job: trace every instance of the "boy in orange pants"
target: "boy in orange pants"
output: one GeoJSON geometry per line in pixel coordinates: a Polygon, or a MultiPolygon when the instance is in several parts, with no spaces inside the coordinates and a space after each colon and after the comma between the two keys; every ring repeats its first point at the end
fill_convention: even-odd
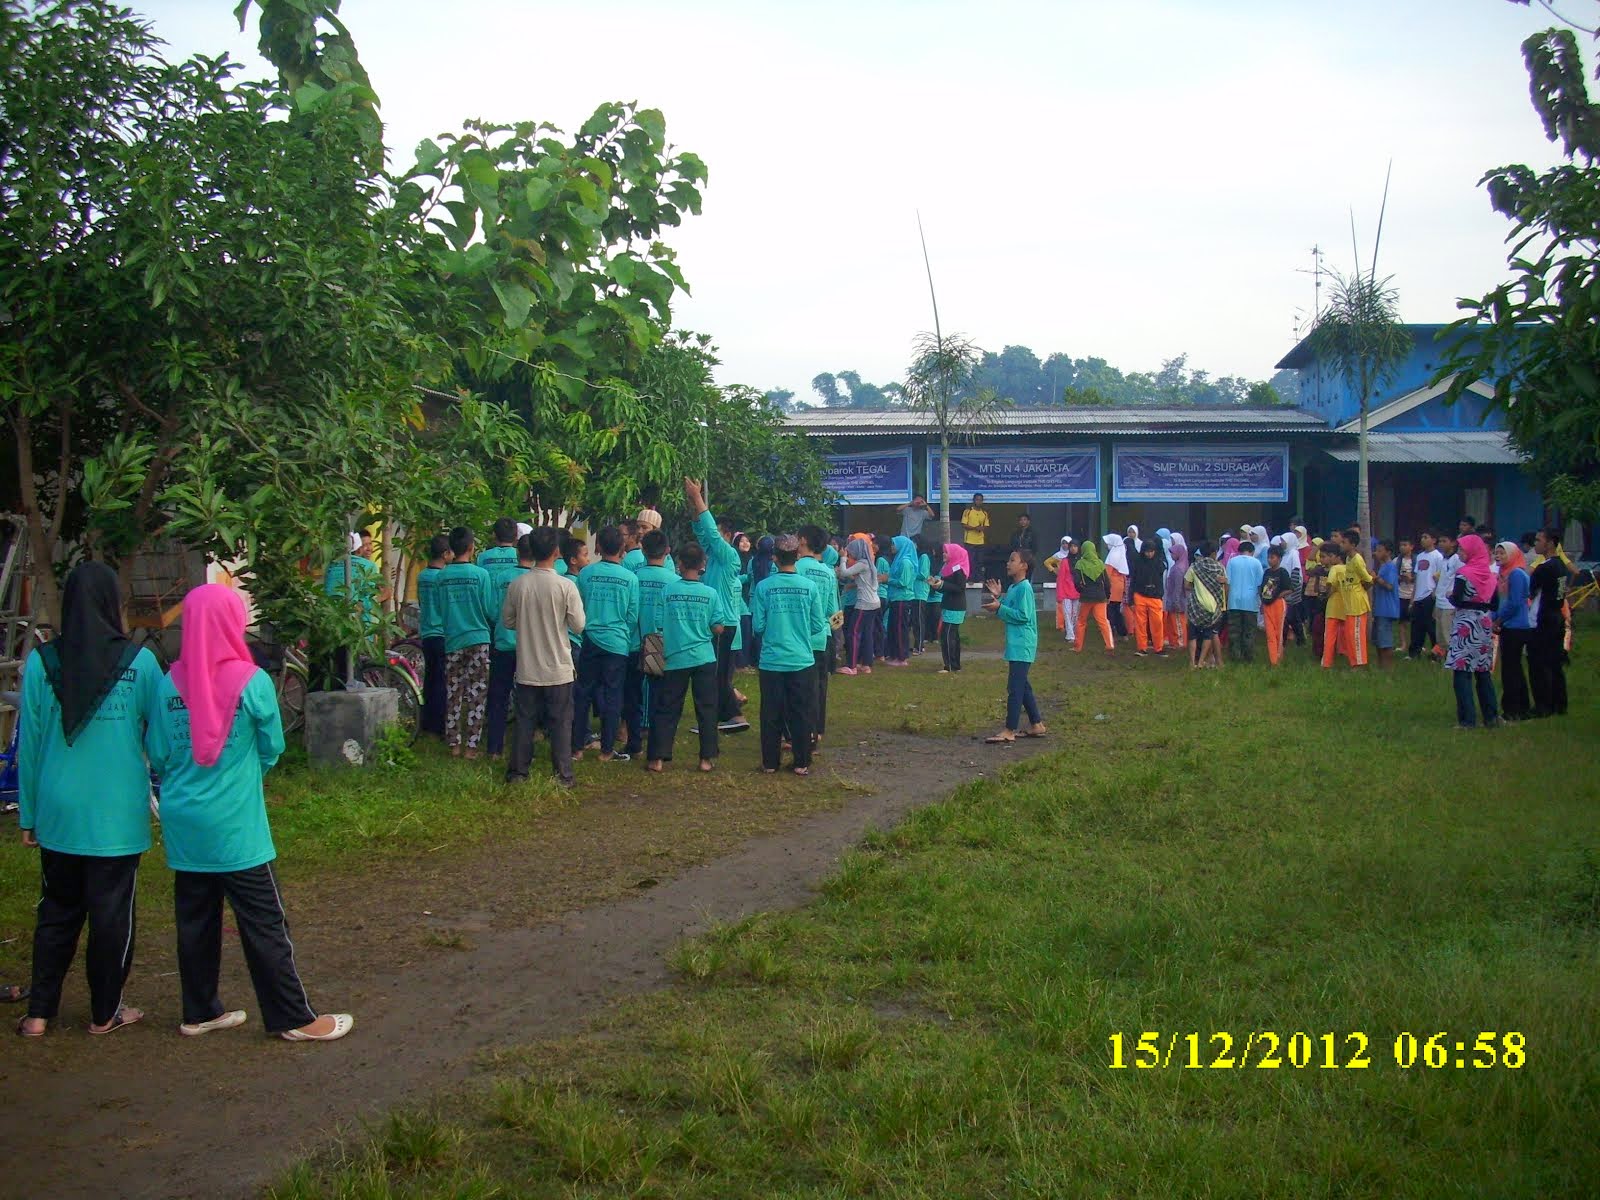
{"type": "Polygon", "coordinates": [[[1292,581],[1288,571],[1282,567],[1282,549],[1273,545],[1268,551],[1268,564],[1260,592],[1269,663],[1275,667],[1281,660],[1288,593],[1292,590],[1292,581]]]}

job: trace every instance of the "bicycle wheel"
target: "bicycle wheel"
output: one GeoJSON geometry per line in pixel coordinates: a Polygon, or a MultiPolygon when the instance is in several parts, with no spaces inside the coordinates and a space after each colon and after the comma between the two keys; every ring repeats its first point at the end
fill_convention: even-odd
{"type": "Polygon", "coordinates": [[[419,735],[422,704],[422,697],[416,681],[405,665],[363,660],[358,667],[358,677],[367,687],[396,689],[399,697],[399,724],[413,744],[419,735]]]}
{"type": "Polygon", "coordinates": [[[419,639],[407,637],[396,641],[390,649],[390,658],[398,657],[404,659],[420,685],[425,676],[425,654],[419,639]]]}
{"type": "Polygon", "coordinates": [[[276,691],[283,731],[287,735],[300,729],[304,724],[307,693],[309,689],[305,668],[294,662],[286,662],[276,678],[276,691]]]}

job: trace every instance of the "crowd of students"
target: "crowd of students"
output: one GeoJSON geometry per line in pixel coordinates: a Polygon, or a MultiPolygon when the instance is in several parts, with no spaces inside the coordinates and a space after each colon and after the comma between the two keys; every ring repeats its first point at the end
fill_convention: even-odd
{"type": "MultiPolygon", "coordinates": [[[[463,527],[435,538],[418,584],[420,631],[425,653],[423,729],[444,739],[451,754],[469,758],[506,753],[508,780],[527,778],[536,734],[545,734],[556,779],[571,786],[574,764],[592,749],[602,763],[627,762],[643,756],[647,771],[666,770],[685,704],[693,703],[701,772],[714,770],[720,736],[749,729],[734,674],[742,664],[757,667],[761,701],[761,769],[774,773],[784,765],[804,777],[826,732],[830,677],[870,674],[875,666],[902,667],[937,639],[945,673],[961,670],[960,628],[966,614],[968,558],[960,545],[924,547],[905,535],[880,542],[868,533],[835,538],[815,524],[752,541],[710,512],[700,485],[689,479],[683,491],[693,539],[675,547],[651,515],[599,529],[591,562],[588,543],[556,528],[519,529],[510,517],[495,523],[495,546],[478,554],[471,531],[463,527]]],[[[1010,592],[993,583],[985,604],[1008,625],[1008,658],[1031,662],[1036,646],[1036,608],[1028,580],[1034,562],[1024,552],[1010,592]]],[[[1012,718],[994,741],[1045,732],[1025,671],[1017,667],[1012,718]]]]}
{"type": "MultiPolygon", "coordinates": [[[[508,782],[527,780],[541,732],[556,780],[570,787],[576,762],[592,749],[607,764],[641,757],[650,773],[668,769],[685,704],[692,704],[700,772],[715,769],[721,736],[749,729],[734,673],[747,662],[759,672],[761,771],[808,775],[828,728],[829,680],[907,666],[936,641],[942,674],[959,674],[969,587],[994,568],[977,546],[931,538],[923,508],[906,506],[908,533],[831,536],[816,524],[752,540],[712,514],[699,483],[684,480],[691,537],[672,545],[652,504],[631,521],[599,529],[593,546],[569,532],[501,519],[482,553],[466,527],[433,537],[417,591],[425,658],[423,726],[460,757],[504,756],[508,782]]],[[[23,1036],[40,1037],[57,1015],[62,984],[86,922],[92,1034],[106,1034],[143,1018],[122,996],[134,947],[134,879],[151,841],[151,779],[157,780],[166,862],[173,872],[183,1034],[193,1036],[244,1024],[246,1013],[225,1007],[218,992],[223,901],[232,906],[265,1030],[295,1041],[337,1040],[354,1026],[350,1014],[317,1015],[300,980],[277,879],[261,780],[285,748],[275,688],[245,645],[246,609],[238,591],[215,584],[193,589],[183,601],[182,652],[168,674],[125,634],[116,573],[87,561],[67,577],[60,635],[29,658],[22,677],[19,814],[25,843],[40,850],[42,883],[23,1036]]],[[[1066,537],[1044,567],[1056,580],[1056,627],[1079,653],[1092,625],[1108,655],[1130,634],[1140,658],[1187,647],[1194,670],[1251,661],[1258,633],[1274,666],[1290,646],[1308,646],[1324,668],[1367,665],[1369,637],[1382,664],[1432,653],[1452,672],[1460,727],[1565,714],[1570,620],[1564,592],[1577,573],[1554,528],[1497,545],[1466,518],[1454,534],[1423,533],[1416,543],[1369,542],[1355,527],[1315,539],[1300,525],[1274,537],[1259,525],[1190,547],[1180,531],[1107,533],[1098,543],[1066,537]],[[1498,656],[1504,707],[1491,677],[1498,656]]],[[[1018,543],[981,582],[981,608],[1003,623],[1007,716],[990,745],[1047,734],[1029,674],[1039,648],[1034,552],[1018,543]]],[[[383,585],[359,539],[349,568],[329,569],[327,587],[368,609],[383,585]]]]}
{"type": "Polygon", "coordinates": [[[1416,541],[1367,540],[1356,526],[1313,538],[1302,524],[1274,537],[1258,525],[1189,548],[1183,535],[1163,528],[1143,539],[1137,526],[1103,536],[1104,557],[1094,543],[1062,537],[1059,552],[1045,563],[1057,581],[1057,625],[1080,652],[1092,622],[1107,654],[1131,631],[1138,656],[1160,656],[1187,643],[1192,668],[1221,667],[1224,644],[1233,660],[1251,662],[1258,631],[1273,665],[1280,663],[1287,644],[1307,646],[1325,669],[1342,657],[1351,667],[1365,667],[1375,646],[1380,666],[1392,666],[1398,654],[1413,662],[1430,653],[1453,673],[1458,725],[1465,728],[1567,713],[1565,670],[1571,645],[1571,615],[1565,592],[1578,574],[1556,527],[1526,534],[1518,542],[1495,542],[1493,533],[1464,516],[1454,533],[1423,532],[1416,541]],[[1498,660],[1505,703],[1496,696],[1492,673],[1498,660]]]}

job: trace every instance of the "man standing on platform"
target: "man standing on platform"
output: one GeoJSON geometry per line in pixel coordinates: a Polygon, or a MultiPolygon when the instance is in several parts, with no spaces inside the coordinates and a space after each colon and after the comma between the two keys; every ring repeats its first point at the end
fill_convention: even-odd
{"type": "Polygon", "coordinates": [[[969,557],[978,564],[985,581],[999,577],[986,552],[987,533],[991,525],[990,515],[985,505],[985,498],[982,492],[974,495],[972,502],[964,511],[961,520],[963,528],[963,542],[968,551],[969,557]]]}

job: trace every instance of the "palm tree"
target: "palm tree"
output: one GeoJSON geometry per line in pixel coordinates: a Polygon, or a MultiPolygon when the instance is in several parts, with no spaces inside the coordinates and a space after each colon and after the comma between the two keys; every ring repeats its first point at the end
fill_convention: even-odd
{"type": "Polygon", "coordinates": [[[1391,285],[1392,276],[1379,280],[1374,273],[1364,274],[1359,270],[1347,277],[1334,271],[1329,305],[1322,313],[1312,334],[1312,347],[1317,357],[1328,361],[1358,394],[1360,411],[1356,520],[1365,538],[1372,538],[1368,452],[1368,421],[1372,397],[1409,353],[1412,341],[1397,317],[1397,293],[1391,285]]]}
{"type": "Polygon", "coordinates": [[[940,473],[939,486],[942,538],[951,541],[948,451],[953,443],[972,440],[975,434],[994,427],[1001,411],[1010,405],[991,388],[974,386],[975,375],[984,353],[972,340],[960,334],[943,335],[938,331],[918,334],[914,342],[914,355],[902,389],[906,408],[926,413],[940,444],[940,473]]]}
{"type": "Polygon", "coordinates": [[[995,426],[1000,412],[1010,404],[989,387],[974,387],[976,371],[983,358],[982,349],[962,334],[943,336],[926,239],[919,212],[917,222],[930,291],[935,331],[919,333],[914,341],[914,356],[899,397],[904,407],[927,413],[940,441],[940,503],[942,539],[947,543],[951,540],[948,452],[953,441],[971,441],[975,433],[995,426]]]}

